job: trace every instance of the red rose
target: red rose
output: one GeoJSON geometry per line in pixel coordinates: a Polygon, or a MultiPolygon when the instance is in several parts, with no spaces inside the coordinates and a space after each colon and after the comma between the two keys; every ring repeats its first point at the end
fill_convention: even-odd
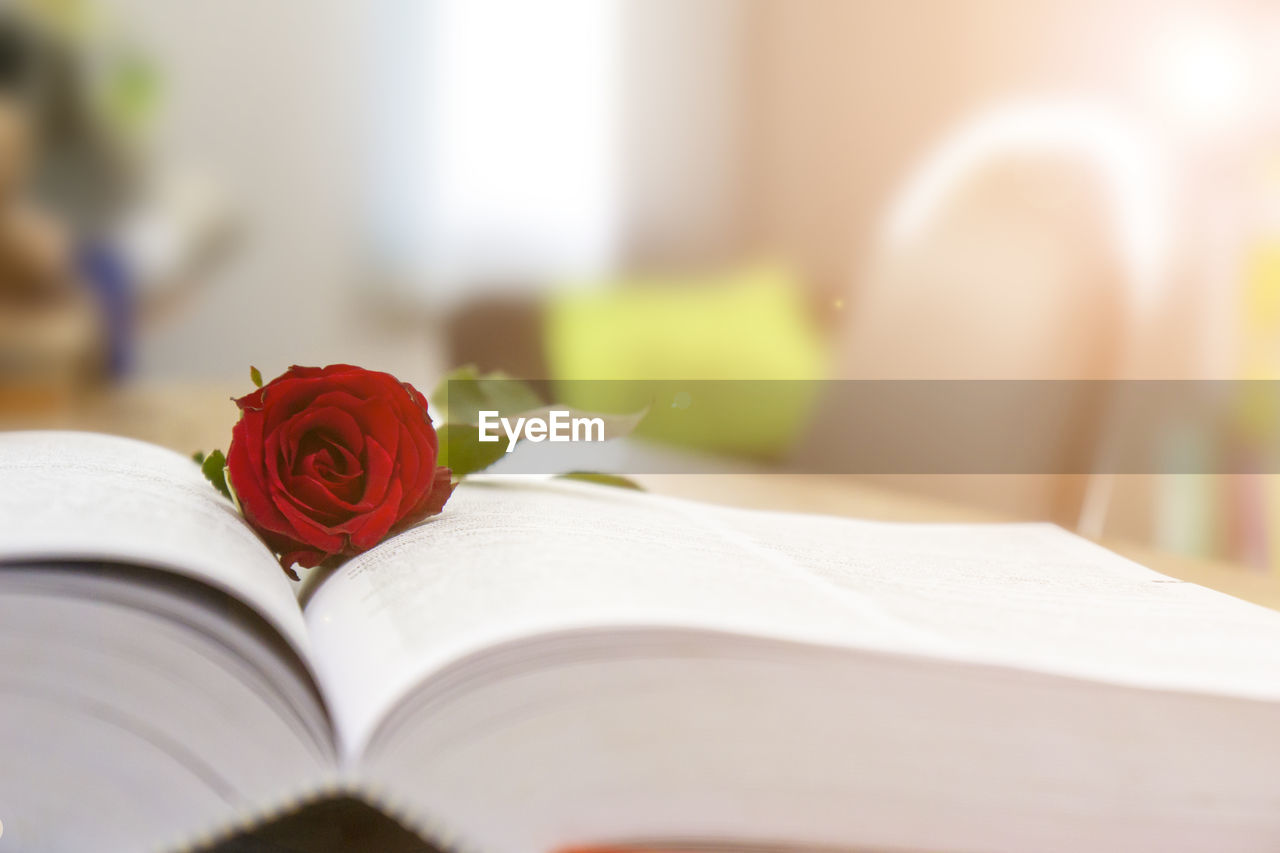
{"type": "Polygon", "coordinates": [[[294,367],[261,388],[235,401],[241,411],[227,456],[227,475],[245,518],[276,552],[285,571],[294,577],[293,564],[309,569],[332,555],[352,556],[375,546],[389,534],[441,511],[452,490],[450,470],[436,466],[438,443],[423,394],[388,374],[346,365],[332,365],[324,368],[294,367]]]}

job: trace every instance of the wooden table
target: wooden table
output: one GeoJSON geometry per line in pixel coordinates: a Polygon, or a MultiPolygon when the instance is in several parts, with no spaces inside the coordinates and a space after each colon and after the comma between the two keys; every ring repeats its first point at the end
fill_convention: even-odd
{"type": "MultiPolygon", "coordinates": [[[[124,388],[101,392],[72,403],[0,407],[0,428],[80,429],[125,435],[166,446],[184,453],[225,448],[238,413],[230,397],[248,391],[245,387],[180,385],[124,388]]],[[[661,474],[636,477],[651,491],[742,507],[807,512],[884,520],[926,522],[973,522],[1009,520],[987,511],[894,491],[869,484],[849,475],[748,473],[740,474],[661,474]]],[[[1138,543],[1105,539],[1101,544],[1168,576],[1206,586],[1265,606],[1280,609],[1280,577],[1262,574],[1234,564],[1169,554],[1138,543]]]]}

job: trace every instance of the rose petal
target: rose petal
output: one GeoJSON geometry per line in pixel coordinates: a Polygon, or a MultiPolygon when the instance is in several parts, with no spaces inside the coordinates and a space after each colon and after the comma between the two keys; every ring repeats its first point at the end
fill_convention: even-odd
{"type": "Polygon", "coordinates": [[[401,480],[405,484],[397,516],[402,517],[419,502],[430,487],[430,480],[422,476],[427,473],[421,463],[421,454],[407,427],[401,426],[400,453],[397,461],[401,480]]]}
{"type": "Polygon", "coordinates": [[[387,453],[395,458],[399,438],[400,416],[398,411],[391,401],[380,398],[374,398],[363,402],[350,410],[350,414],[359,424],[366,438],[376,439],[387,453]]]}
{"type": "Polygon", "coordinates": [[[366,442],[365,454],[366,476],[364,491],[358,505],[370,510],[380,505],[386,498],[388,487],[391,482],[394,471],[394,460],[380,444],[371,437],[366,442]]]}
{"type": "Polygon", "coordinates": [[[456,486],[452,479],[450,468],[441,466],[436,468],[431,489],[414,509],[403,518],[397,528],[402,529],[441,512],[456,486]]]}
{"type": "Polygon", "coordinates": [[[390,487],[386,501],[375,510],[362,518],[359,524],[350,530],[350,546],[358,551],[367,550],[382,541],[397,519],[401,487],[398,482],[393,482],[390,487]]]}
{"type": "Polygon", "coordinates": [[[306,545],[330,553],[338,553],[344,546],[343,536],[333,532],[334,528],[317,520],[294,504],[294,499],[282,488],[272,484],[269,490],[277,508],[290,522],[294,528],[294,538],[306,545]]]}
{"type": "Polygon", "coordinates": [[[270,500],[263,460],[263,443],[261,435],[262,419],[259,413],[246,411],[233,429],[232,441],[228,451],[228,469],[232,486],[246,518],[252,525],[288,535],[293,533],[293,528],[270,500]]]}
{"type": "Polygon", "coordinates": [[[292,477],[285,489],[291,503],[300,511],[306,514],[326,529],[334,530],[351,519],[357,511],[349,504],[336,497],[322,482],[305,476],[292,477]]]}
{"type": "Polygon", "coordinates": [[[279,563],[286,573],[294,580],[299,579],[292,567],[297,565],[305,569],[313,568],[321,563],[329,555],[319,551],[304,548],[282,554],[279,558],[279,563]]]}
{"type": "Polygon", "coordinates": [[[330,554],[361,552],[383,540],[389,532],[440,511],[454,489],[448,470],[435,466],[439,441],[428,412],[426,398],[412,386],[387,374],[342,364],[318,368],[293,366],[281,376],[236,401],[246,424],[233,433],[234,465],[229,460],[233,484],[246,483],[246,515],[282,559],[313,567],[330,554]],[[254,523],[251,513],[263,519],[254,523]]]}
{"type": "MultiPolygon", "coordinates": [[[[281,442],[284,446],[296,448],[310,433],[329,438],[338,445],[345,447],[358,457],[362,453],[366,431],[351,411],[333,406],[317,406],[301,411],[280,427],[281,442]]],[[[289,468],[295,460],[289,459],[289,468]]]]}

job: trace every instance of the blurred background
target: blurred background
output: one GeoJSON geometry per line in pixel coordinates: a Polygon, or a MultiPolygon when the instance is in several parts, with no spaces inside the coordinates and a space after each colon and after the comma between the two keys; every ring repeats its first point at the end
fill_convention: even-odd
{"type": "MultiPolygon", "coordinates": [[[[1268,2],[1133,0],[314,0],[298,3],[225,0],[22,0],[0,9],[0,418],[6,426],[103,425],[169,443],[224,436],[252,363],[270,378],[289,365],[347,361],[392,372],[427,389],[454,364],[547,379],[1280,379],[1280,7],[1268,2]]],[[[1229,559],[1256,572],[1280,571],[1280,491],[1273,476],[880,476],[887,486],[1097,533],[1119,533],[1178,552],[1229,559]]],[[[817,400],[804,400],[757,446],[728,448],[757,466],[836,457],[856,437],[817,400]]],[[[1216,453],[1215,437],[1172,432],[1169,452],[1195,458],[1216,453]]],[[[1244,431],[1268,413],[1241,413],[1244,431]]]]}

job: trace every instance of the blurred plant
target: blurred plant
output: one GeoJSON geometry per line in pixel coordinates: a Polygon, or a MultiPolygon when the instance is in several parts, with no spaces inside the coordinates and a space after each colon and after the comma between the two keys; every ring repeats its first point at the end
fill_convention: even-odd
{"type": "Polygon", "coordinates": [[[136,141],[149,129],[161,102],[162,78],[152,58],[103,13],[100,5],[90,0],[23,0],[21,6],[36,25],[52,36],[80,60],[75,63],[82,75],[89,105],[116,135],[136,141]]]}

